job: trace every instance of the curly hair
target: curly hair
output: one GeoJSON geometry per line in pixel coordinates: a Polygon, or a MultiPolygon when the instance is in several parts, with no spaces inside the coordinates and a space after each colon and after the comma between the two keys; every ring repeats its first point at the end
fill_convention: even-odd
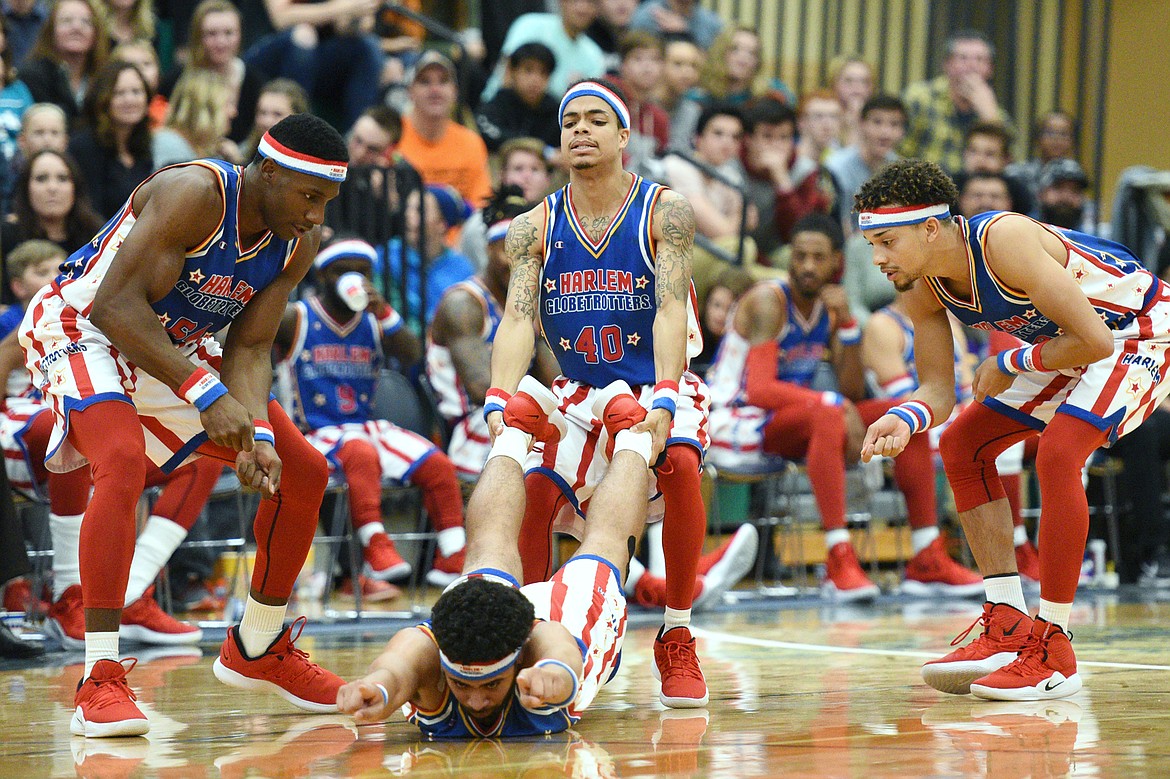
{"type": "Polygon", "coordinates": [[[521,187],[514,184],[505,184],[494,192],[492,198],[483,206],[482,213],[484,225],[490,226],[507,219],[512,219],[530,209],[534,205],[528,202],[521,187]]]}
{"type": "Polygon", "coordinates": [[[480,663],[496,661],[520,647],[530,634],[535,616],[533,604],[516,588],[479,578],[473,578],[444,593],[432,607],[431,626],[440,649],[448,657],[457,662],[480,663]]]}
{"type": "Polygon", "coordinates": [[[863,185],[855,198],[855,210],[860,212],[888,206],[913,206],[946,203],[953,213],[958,213],[958,191],[953,181],[937,164],[919,159],[904,159],[889,163],[863,185]]]}

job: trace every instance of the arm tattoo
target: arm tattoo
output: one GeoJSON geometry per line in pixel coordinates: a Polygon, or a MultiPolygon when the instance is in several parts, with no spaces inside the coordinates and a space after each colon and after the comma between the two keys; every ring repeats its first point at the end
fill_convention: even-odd
{"type": "Polygon", "coordinates": [[[539,280],[541,268],[537,227],[528,215],[523,215],[514,219],[508,230],[505,240],[505,252],[510,262],[512,270],[508,294],[509,303],[521,314],[530,320],[535,319],[539,300],[539,280]]]}
{"type": "Polygon", "coordinates": [[[695,222],[694,212],[689,202],[683,196],[661,196],[655,207],[654,219],[657,220],[662,238],[658,244],[656,255],[656,300],[659,305],[670,296],[685,302],[690,288],[695,222]]]}

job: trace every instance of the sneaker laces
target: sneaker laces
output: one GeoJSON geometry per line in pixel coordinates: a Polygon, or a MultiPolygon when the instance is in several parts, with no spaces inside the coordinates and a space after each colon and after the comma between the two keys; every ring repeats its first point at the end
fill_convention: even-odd
{"type": "Polygon", "coordinates": [[[307,621],[307,617],[301,616],[296,619],[288,629],[288,638],[285,644],[286,648],[274,654],[281,663],[282,675],[290,681],[294,681],[306,676],[314,676],[325,673],[322,668],[309,659],[308,653],[297,648],[294,643],[300,636],[307,621]],[[285,659],[292,659],[293,663],[285,663],[285,659]],[[292,668],[296,668],[295,672],[289,672],[292,668]],[[295,628],[296,634],[292,635],[295,628]]]}
{"type": "Polygon", "coordinates": [[[130,700],[136,701],[137,697],[126,680],[127,675],[137,664],[137,658],[127,658],[116,662],[122,670],[118,675],[105,679],[95,679],[91,676],[86,680],[93,683],[95,690],[90,700],[94,705],[101,706],[108,703],[118,703],[123,699],[123,695],[128,696],[130,700]],[[123,664],[128,661],[129,667],[123,664]]]}
{"type": "Polygon", "coordinates": [[[1047,631],[1042,638],[1031,632],[1025,639],[1023,647],[1018,651],[1017,658],[1001,670],[1023,676],[1039,675],[1044,676],[1046,670],[1044,664],[1048,660],[1047,641],[1047,631]]]}
{"type": "MultiPolygon", "coordinates": [[[[980,616],[962,632],[951,641],[950,646],[956,646],[966,639],[967,637],[977,625],[983,624],[983,630],[980,638],[987,634],[990,628],[990,621],[991,609],[986,606],[980,616]]],[[[977,637],[976,641],[980,640],[977,637]]]]}
{"type": "MultiPolygon", "coordinates": [[[[666,670],[670,671],[673,675],[680,675],[703,681],[704,680],[692,642],[686,642],[667,640],[662,640],[662,644],[664,649],[666,670]]],[[[667,671],[662,671],[664,677],[667,671]]]]}

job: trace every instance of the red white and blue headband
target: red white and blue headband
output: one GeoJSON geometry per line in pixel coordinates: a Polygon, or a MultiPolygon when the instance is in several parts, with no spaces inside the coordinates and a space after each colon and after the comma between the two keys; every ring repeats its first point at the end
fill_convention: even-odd
{"type": "Polygon", "coordinates": [[[948,204],[932,204],[930,205],[900,206],[888,206],[860,212],[858,221],[860,230],[895,227],[921,223],[932,217],[939,219],[948,218],[952,215],[948,204]]]}
{"type": "Polygon", "coordinates": [[[319,270],[324,268],[336,261],[343,258],[355,257],[366,260],[373,266],[378,266],[378,258],[377,253],[373,246],[364,241],[355,239],[346,239],[333,244],[320,252],[314,260],[314,267],[319,270]]]}
{"type": "Polygon", "coordinates": [[[577,98],[585,96],[594,96],[604,100],[614,111],[622,128],[629,129],[631,125],[630,112],[624,101],[612,90],[597,82],[585,81],[575,85],[566,92],[560,104],[558,115],[559,123],[563,125],[564,117],[568,103],[577,98]]]}
{"type": "Polygon", "coordinates": [[[504,219],[493,224],[487,229],[486,236],[486,240],[489,244],[505,238],[508,230],[512,221],[511,219],[504,219]]]}
{"type": "Polygon", "coordinates": [[[292,150],[273,138],[269,132],[264,132],[256,151],[262,156],[272,160],[283,167],[302,173],[331,181],[344,182],[347,174],[347,162],[331,161],[292,150]]]}

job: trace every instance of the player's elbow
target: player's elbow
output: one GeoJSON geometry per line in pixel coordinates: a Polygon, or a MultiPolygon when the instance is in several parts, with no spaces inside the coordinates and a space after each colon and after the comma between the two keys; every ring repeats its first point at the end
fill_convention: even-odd
{"type": "Polygon", "coordinates": [[[1087,354],[1086,364],[1103,360],[1110,356],[1114,350],[1114,340],[1108,328],[1103,324],[1098,328],[1094,328],[1090,336],[1085,339],[1086,343],[1085,347],[1087,354]]]}

